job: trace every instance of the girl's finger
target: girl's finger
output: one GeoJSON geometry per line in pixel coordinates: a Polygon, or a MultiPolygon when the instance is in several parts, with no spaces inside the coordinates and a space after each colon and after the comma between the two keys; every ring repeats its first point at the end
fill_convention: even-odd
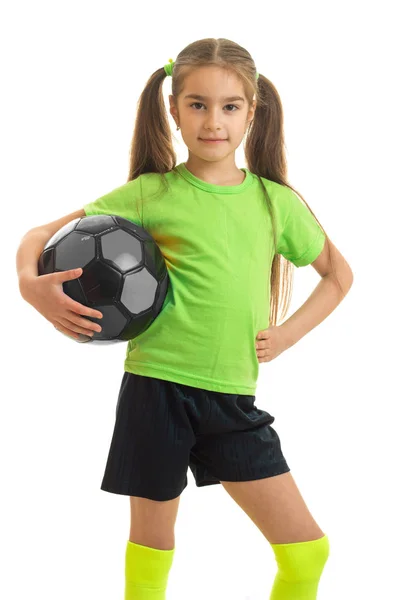
{"type": "Polygon", "coordinates": [[[100,332],[103,328],[97,323],[93,322],[78,315],[74,312],[68,311],[66,318],[71,322],[78,326],[83,327],[92,332],[95,331],[100,332]]]}
{"type": "MultiPolygon", "coordinates": [[[[58,322],[58,323],[62,324],[67,331],[70,331],[71,336],[71,332],[80,333],[86,335],[88,335],[92,337],[94,332],[90,329],[82,327],[72,321],[71,321],[66,318],[61,317],[58,322]]],[[[75,337],[79,338],[79,336],[73,336],[75,337]]]]}
{"type": "Polygon", "coordinates": [[[99,311],[91,308],[73,300],[69,296],[65,296],[67,297],[65,304],[65,307],[71,312],[79,315],[88,316],[93,318],[100,319],[103,317],[103,314],[99,311]]]}
{"type": "Polygon", "coordinates": [[[42,277],[49,277],[54,281],[58,283],[62,283],[71,280],[79,278],[82,274],[82,268],[73,269],[64,271],[58,271],[44,275],[42,277]]]}
{"type": "Polygon", "coordinates": [[[54,326],[56,330],[66,335],[75,339],[79,339],[79,335],[72,332],[65,328],[62,324],[58,322],[57,325],[58,326],[54,326]]]}

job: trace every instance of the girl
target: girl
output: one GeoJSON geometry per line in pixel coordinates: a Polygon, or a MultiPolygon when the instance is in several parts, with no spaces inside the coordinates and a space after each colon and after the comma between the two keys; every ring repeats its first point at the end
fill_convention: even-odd
{"type": "Polygon", "coordinates": [[[252,57],[244,48],[229,40],[209,38],[193,42],[150,77],[140,98],[132,144],[129,177],[125,184],[57,221],[29,230],[16,253],[21,295],[60,331],[77,339],[101,330],[101,313],[72,300],[62,292],[62,282],[81,276],[82,269],[38,276],[37,261],[47,240],[68,221],[88,215],[115,214],[136,222],[152,235],[164,255],[171,281],[162,311],[147,330],[128,343],[112,441],[101,489],[130,497],[131,529],[125,557],[125,600],[164,600],[175,547],[174,529],[181,492],[187,487],[187,469],[189,465],[198,487],[220,483],[260,529],[276,554],[277,572],[269,600],[307,600],[316,599],[318,584],[329,553],[329,541],[310,513],[296,485],[283,455],[273,416],[254,405],[259,363],[272,361],[325,318],[345,296],[352,284],[352,271],[302,198],[287,182],[281,101],[275,87],[266,77],[258,75],[252,57]],[[277,326],[281,287],[286,303],[281,319],[287,314],[294,265],[298,267],[312,264],[322,279],[307,303],[287,321],[277,326]],[[173,76],[169,110],[188,148],[187,162],[177,164],[161,88],[166,76],[173,76]],[[235,165],[235,151],[245,137],[246,169],[235,165]]]}

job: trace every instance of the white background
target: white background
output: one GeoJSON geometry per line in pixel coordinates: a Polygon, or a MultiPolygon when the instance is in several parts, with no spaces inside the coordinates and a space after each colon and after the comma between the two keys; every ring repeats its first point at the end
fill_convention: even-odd
{"type": "MultiPolygon", "coordinates": [[[[0,527],[2,552],[0,596],[9,600],[36,597],[46,600],[86,599],[123,600],[124,558],[130,518],[128,497],[102,492],[100,487],[112,435],[118,391],[123,372],[125,344],[102,348],[74,343],[61,334],[20,296],[14,260],[22,236],[31,228],[69,214],[126,182],[128,174],[128,155],[138,98],[149,76],[193,40],[208,37],[227,37],[249,49],[258,70],[274,83],[282,99],[290,183],[300,191],[354,271],[354,286],[339,307],[319,326],[274,361],[261,364],[256,404],[273,414],[286,459],[309,509],[330,540],[331,553],[319,586],[319,600],[395,598],[398,594],[398,458],[399,347],[397,261],[398,253],[398,142],[399,130],[398,29],[394,16],[394,2],[263,2],[260,8],[253,4],[182,2],[138,5],[131,2],[9,2],[1,8],[1,197],[3,216],[1,247],[3,271],[1,300],[2,326],[0,527]]],[[[199,599],[267,600],[277,568],[271,548],[259,530],[220,485],[197,488],[189,469],[189,484],[181,499],[176,528],[176,551],[168,587],[168,599],[199,599]]],[[[307,299],[320,278],[311,267],[295,269],[294,293],[288,317],[307,299]]],[[[179,163],[187,158],[186,148],[170,117],[179,163]]],[[[237,166],[245,166],[242,146],[237,153],[237,166]]],[[[167,77],[164,84],[166,102],[172,80],[167,77]]]]}

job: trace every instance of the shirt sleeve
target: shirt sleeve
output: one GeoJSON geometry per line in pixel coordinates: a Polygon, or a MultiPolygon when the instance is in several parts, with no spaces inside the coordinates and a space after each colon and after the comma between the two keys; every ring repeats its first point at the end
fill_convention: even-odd
{"type": "Polygon", "coordinates": [[[128,182],[118,187],[97,199],[83,206],[86,216],[97,215],[115,215],[129,220],[142,227],[143,227],[143,209],[141,187],[141,175],[135,179],[128,182]]]}
{"type": "Polygon", "coordinates": [[[282,221],[284,224],[281,230],[278,242],[277,253],[283,256],[297,267],[305,266],[311,263],[316,259],[323,249],[326,237],[325,234],[308,208],[296,194],[289,188],[285,186],[281,196],[280,202],[279,211],[283,217],[282,221]]]}

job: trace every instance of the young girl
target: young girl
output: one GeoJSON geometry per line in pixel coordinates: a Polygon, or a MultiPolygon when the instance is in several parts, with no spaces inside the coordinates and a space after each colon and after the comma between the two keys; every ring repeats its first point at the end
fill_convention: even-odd
{"type": "Polygon", "coordinates": [[[175,547],[174,529],[181,492],[187,487],[187,469],[189,465],[198,487],[220,483],[260,529],[275,553],[277,572],[269,600],[309,600],[317,598],[318,583],[329,554],[329,541],[310,513],[296,485],[283,454],[272,415],[255,407],[255,393],[260,363],[272,361],[325,318],[345,296],[352,284],[352,271],[302,198],[287,182],[281,101],[274,85],[257,71],[252,57],[244,48],[229,40],[209,38],[193,42],[150,77],[140,98],[134,132],[128,182],[79,210],[56,221],[28,231],[16,253],[21,295],[60,331],[77,339],[82,335],[92,335],[101,328],[101,313],[72,300],[62,292],[62,282],[81,276],[82,269],[39,276],[36,264],[46,242],[58,229],[75,218],[101,214],[115,214],[141,225],[153,236],[164,256],[171,281],[161,313],[146,331],[128,343],[112,441],[101,490],[130,496],[131,529],[125,557],[125,600],[164,600],[175,547]],[[282,318],[287,312],[294,268],[311,264],[322,278],[311,298],[286,322],[277,326],[281,289],[286,302],[282,318]],[[166,76],[172,76],[171,114],[189,151],[187,161],[177,165],[161,87],[166,76]],[[247,168],[236,167],[235,152],[243,138],[247,168]]]}

